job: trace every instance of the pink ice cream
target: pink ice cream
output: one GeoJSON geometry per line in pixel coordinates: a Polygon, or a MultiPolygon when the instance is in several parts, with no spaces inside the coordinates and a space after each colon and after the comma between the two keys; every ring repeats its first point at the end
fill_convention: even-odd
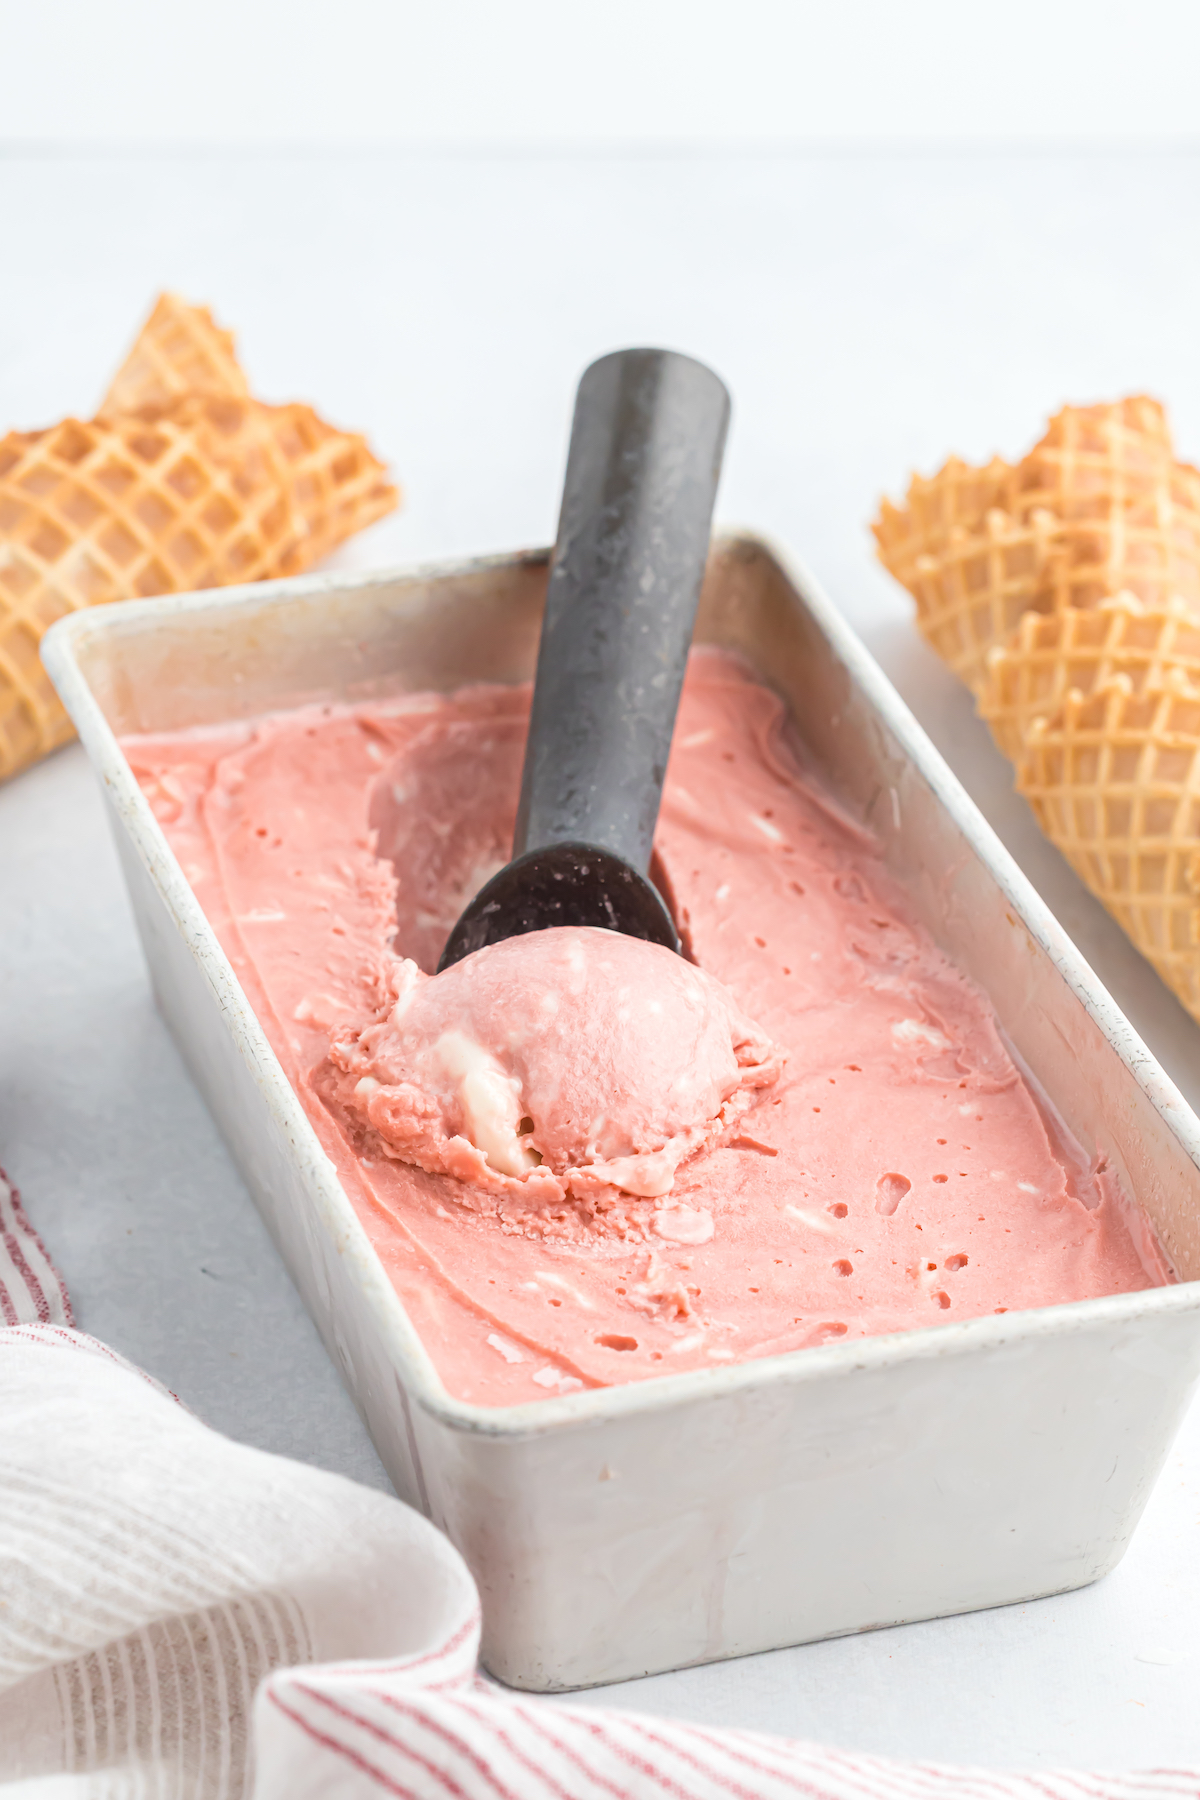
{"type": "Polygon", "coordinates": [[[375,1133],[384,1154],[464,1184],[498,1217],[543,1235],[567,1236],[600,1223],[629,1229],[632,1217],[661,1237],[692,1244],[707,1241],[714,1229],[709,1212],[667,1203],[678,1171],[724,1135],[779,1074],[781,1056],[720,982],[663,947],[594,928],[561,928],[510,939],[479,951],[432,979],[407,959],[390,964],[385,977],[392,1004],[383,1017],[334,1035],[329,1061],[347,1077],[338,1092],[342,1105],[375,1133]]]}
{"type": "Polygon", "coordinates": [[[523,749],[529,690],[496,686],[299,711],[224,728],[126,740],[128,757],[346,1191],[449,1390],[486,1406],[999,1312],[1142,1289],[1170,1275],[1106,1168],[1094,1167],[1012,1062],[988,1004],[917,926],[870,839],[802,772],[782,704],[729,655],[704,649],[691,657],[660,818],[653,875],[677,917],[689,960],[599,932],[547,932],[499,946],[430,980],[448,931],[468,898],[509,856],[523,749]]]}

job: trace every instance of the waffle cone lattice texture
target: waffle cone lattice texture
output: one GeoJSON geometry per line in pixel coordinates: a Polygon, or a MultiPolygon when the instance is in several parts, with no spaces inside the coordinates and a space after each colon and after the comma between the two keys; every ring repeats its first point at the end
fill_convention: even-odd
{"type": "Polygon", "coordinates": [[[1043,829],[1195,1017],[1200,1020],[1200,472],[1176,459],[1162,407],[1137,395],[1112,404],[1063,408],[1028,455],[1013,466],[996,459],[980,470],[952,458],[933,478],[914,477],[904,509],[884,503],[874,529],[881,561],[914,595],[920,631],[969,687],[1043,829]]]}
{"type": "Polygon", "coordinates": [[[71,724],[40,664],[40,637],[56,619],[83,606],[303,572],[357,530],[393,509],[399,496],[363,438],[329,426],[307,405],[268,406],[252,398],[233,352],[233,336],[216,328],[208,311],[167,296],[161,297],[93,421],[68,419],[44,431],[11,433],[0,441],[0,779],[15,773],[72,736],[71,724]]]}
{"type": "Polygon", "coordinates": [[[1163,685],[1136,693],[1129,675],[1118,671],[1088,697],[1071,691],[1057,714],[1033,724],[1017,784],[1030,801],[1042,827],[1191,1012],[1200,1018],[1200,692],[1177,670],[1163,685]]]}
{"type": "Polygon", "coordinates": [[[101,405],[100,412],[110,416],[133,412],[145,407],[162,407],[188,393],[213,394],[232,398],[249,397],[249,384],[236,358],[233,334],[217,327],[208,308],[188,305],[173,294],[161,294],[101,405]]]}
{"type": "Polygon", "coordinates": [[[1148,609],[1126,591],[1089,610],[1065,609],[1049,615],[1025,613],[1008,645],[990,652],[987,676],[977,704],[1002,752],[1020,765],[1033,723],[1058,713],[1070,693],[1086,697],[1118,674],[1134,693],[1159,690],[1172,670],[1179,669],[1200,686],[1200,619],[1179,599],[1148,609]]]}

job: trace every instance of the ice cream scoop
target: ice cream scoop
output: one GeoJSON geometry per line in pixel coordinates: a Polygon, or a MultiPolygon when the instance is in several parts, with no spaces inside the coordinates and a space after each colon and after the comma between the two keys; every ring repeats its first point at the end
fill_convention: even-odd
{"type": "Polygon", "coordinates": [[[671,914],[647,874],[675,719],[705,566],[712,513],[730,411],[729,394],[714,372],[691,358],[658,349],[627,349],[602,358],[585,370],[577,394],[556,545],[552,558],[511,862],[476,894],[448,936],[438,970],[491,943],[556,926],[593,926],[679,949],[671,914]]]}

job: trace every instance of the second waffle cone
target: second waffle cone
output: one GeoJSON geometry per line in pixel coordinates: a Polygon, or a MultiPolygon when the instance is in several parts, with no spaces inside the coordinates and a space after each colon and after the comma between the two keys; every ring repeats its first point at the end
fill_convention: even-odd
{"type": "Polygon", "coordinates": [[[1160,688],[1172,669],[1179,669],[1200,686],[1200,621],[1181,599],[1148,609],[1131,593],[1123,592],[1089,610],[1064,609],[1049,615],[1027,612],[1007,645],[991,650],[977,706],[1002,752],[1020,767],[1034,723],[1057,713],[1071,692],[1085,698],[1117,674],[1129,681],[1131,693],[1160,688]]]}
{"type": "Polygon", "coordinates": [[[985,682],[988,652],[1007,642],[1025,611],[1050,614],[1064,607],[1089,608],[1125,589],[1152,607],[1178,596],[1200,608],[1200,472],[1174,460],[1162,406],[1143,395],[1110,404],[1063,408],[1025,459],[1010,467],[999,459],[974,471],[954,457],[931,479],[914,476],[904,510],[884,503],[874,528],[880,560],[914,594],[921,633],[977,695],[985,682]]]}
{"type": "Polygon", "coordinates": [[[974,471],[954,458],[932,480],[913,479],[905,510],[884,504],[874,528],[881,560],[913,593],[922,634],[971,688],[999,746],[1017,766],[1017,781],[1044,830],[1189,1010],[1200,1020],[1200,473],[1175,459],[1162,407],[1142,395],[1110,404],[1061,410],[1031,453],[1011,468],[997,460],[974,471]]]}
{"type": "Polygon", "coordinates": [[[1200,1019],[1200,689],[1181,669],[1169,670],[1161,683],[1136,688],[1133,674],[1118,668],[1089,695],[1070,691],[1058,712],[1032,725],[1018,777],[1018,788],[1028,799],[1043,829],[1191,1013],[1200,1019]]]}

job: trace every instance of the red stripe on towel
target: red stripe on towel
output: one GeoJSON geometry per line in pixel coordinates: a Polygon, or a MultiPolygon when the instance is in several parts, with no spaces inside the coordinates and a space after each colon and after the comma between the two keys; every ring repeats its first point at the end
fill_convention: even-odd
{"type": "Polygon", "coordinates": [[[35,1323],[73,1327],[74,1320],[67,1288],[24,1210],[18,1192],[0,1168],[0,1315],[7,1326],[35,1323]]]}

